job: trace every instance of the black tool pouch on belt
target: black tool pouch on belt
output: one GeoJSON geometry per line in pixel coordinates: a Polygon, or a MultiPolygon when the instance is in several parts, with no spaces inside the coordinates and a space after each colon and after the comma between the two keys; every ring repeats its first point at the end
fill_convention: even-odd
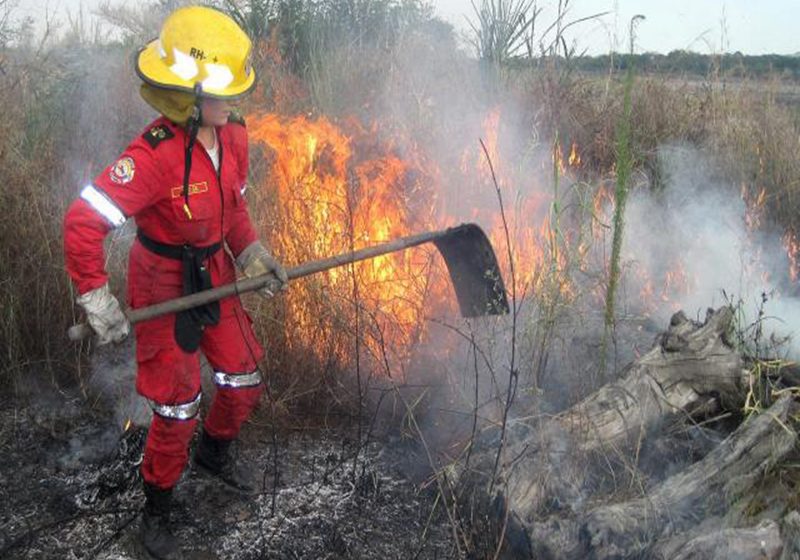
{"type": "MultiPolygon", "coordinates": [[[[175,340],[184,351],[191,353],[199,348],[205,326],[218,324],[220,319],[220,303],[216,301],[177,313],[175,327],[175,340]]],[[[212,288],[211,275],[203,262],[205,255],[199,255],[190,247],[184,247],[182,255],[183,289],[183,295],[189,295],[212,288]]]]}
{"type": "MultiPolygon", "coordinates": [[[[223,247],[221,242],[205,247],[195,247],[187,245],[174,245],[162,243],[149,237],[140,228],[137,232],[137,237],[142,246],[151,252],[162,257],[182,261],[182,273],[183,295],[189,295],[212,288],[211,275],[204,263],[223,247]]],[[[220,309],[219,302],[213,302],[177,313],[175,325],[175,340],[184,351],[191,353],[199,348],[205,326],[218,324],[220,317],[220,309]]]]}

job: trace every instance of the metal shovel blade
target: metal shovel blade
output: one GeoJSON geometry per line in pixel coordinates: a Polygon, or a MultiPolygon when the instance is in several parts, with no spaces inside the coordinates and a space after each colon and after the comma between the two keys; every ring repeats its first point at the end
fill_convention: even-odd
{"type": "Polygon", "coordinates": [[[462,316],[471,317],[506,314],[509,310],[503,279],[492,246],[482,229],[474,224],[465,224],[448,230],[445,235],[434,239],[433,242],[445,260],[457,298],[462,316]]]}

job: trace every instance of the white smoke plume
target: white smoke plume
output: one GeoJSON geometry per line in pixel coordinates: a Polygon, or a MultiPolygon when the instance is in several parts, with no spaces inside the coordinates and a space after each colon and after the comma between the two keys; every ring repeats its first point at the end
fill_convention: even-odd
{"type": "MultiPolygon", "coordinates": [[[[792,296],[787,253],[778,232],[755,227],[754,221],[763,220],[754,207],[743,200],[737,187],[720,178],[710,159],[697,149],[685,146],[668,146],[661,149],[658,159],[665,177],[663,188],[643,188],[633,191],[626,212],[626,232],[623,251],[626,267],[627,280],[635,285],[643,272],[653,281],[654,298],[662,302],[653,312],[653,318],[664,325],[674,311],[681,308],[691,317],[703,317],[706,308],[732,303],[741,305],[741,328],[751,326],[752,336],[759,316],[763,316],[763,344],[768,344],[771,336],[777,340],[792,336],[800,327],[800,300],[792,296]]],[[[792,356],[800,356],[797,340],[784,349],[792,356]]]]}

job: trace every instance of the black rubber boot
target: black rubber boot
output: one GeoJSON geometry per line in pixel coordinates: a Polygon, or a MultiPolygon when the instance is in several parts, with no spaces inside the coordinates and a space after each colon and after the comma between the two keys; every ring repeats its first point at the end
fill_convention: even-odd
{"type": "Polygon", "coordinates": [[[204,471],[218,478],[230,487],[243,494],[255,494],[255,486],[252,473],[238,464],[231,452],[231,445],[233,440],[216,439],[208,435],[205,430],[202,430],[199,442],[194,455],[194,463],[204,471]]]}
{"type": "Polygon", "coordinates": [[[160,560],[182,560],[183,556],[177,538],[172,534],[170,516],[172,505],[172,489],[163,490],[145,482],[144,487],[146,500],[141,525],[141,542],[147,552],[154,558],[160,560]]]}

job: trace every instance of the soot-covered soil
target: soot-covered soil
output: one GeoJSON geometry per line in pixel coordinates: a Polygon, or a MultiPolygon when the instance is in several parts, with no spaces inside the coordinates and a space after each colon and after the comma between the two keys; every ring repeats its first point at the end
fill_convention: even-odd
{"type": "MultiPolygon", "coordinates": [[[[262,490],[256,497],[235,496],[214,480],[188,468],[176,490],[176,533],[186,545],[186,557],[196,559],[401,559],[443,559],[453,557],[449,524],[434,506],[435,497],[401,475],[396,465],[411,452],[402,443],[374,441],[360,450],[355,468],[356,445],[346,430],[306,433],[280,433],[248,426],[237,449],[241,460],[261,475],[262,490]]],[[[88,559],[123,560],[145,558],[135,541],[143,498],[138,470],[145,433],[141,428],[122,433],[106,419],[90,413],[81,400],[64,398],[63,403],[51,398],[50,403],[24,407],[7,403],[0,409],[0,559],[88,559]]]]}

